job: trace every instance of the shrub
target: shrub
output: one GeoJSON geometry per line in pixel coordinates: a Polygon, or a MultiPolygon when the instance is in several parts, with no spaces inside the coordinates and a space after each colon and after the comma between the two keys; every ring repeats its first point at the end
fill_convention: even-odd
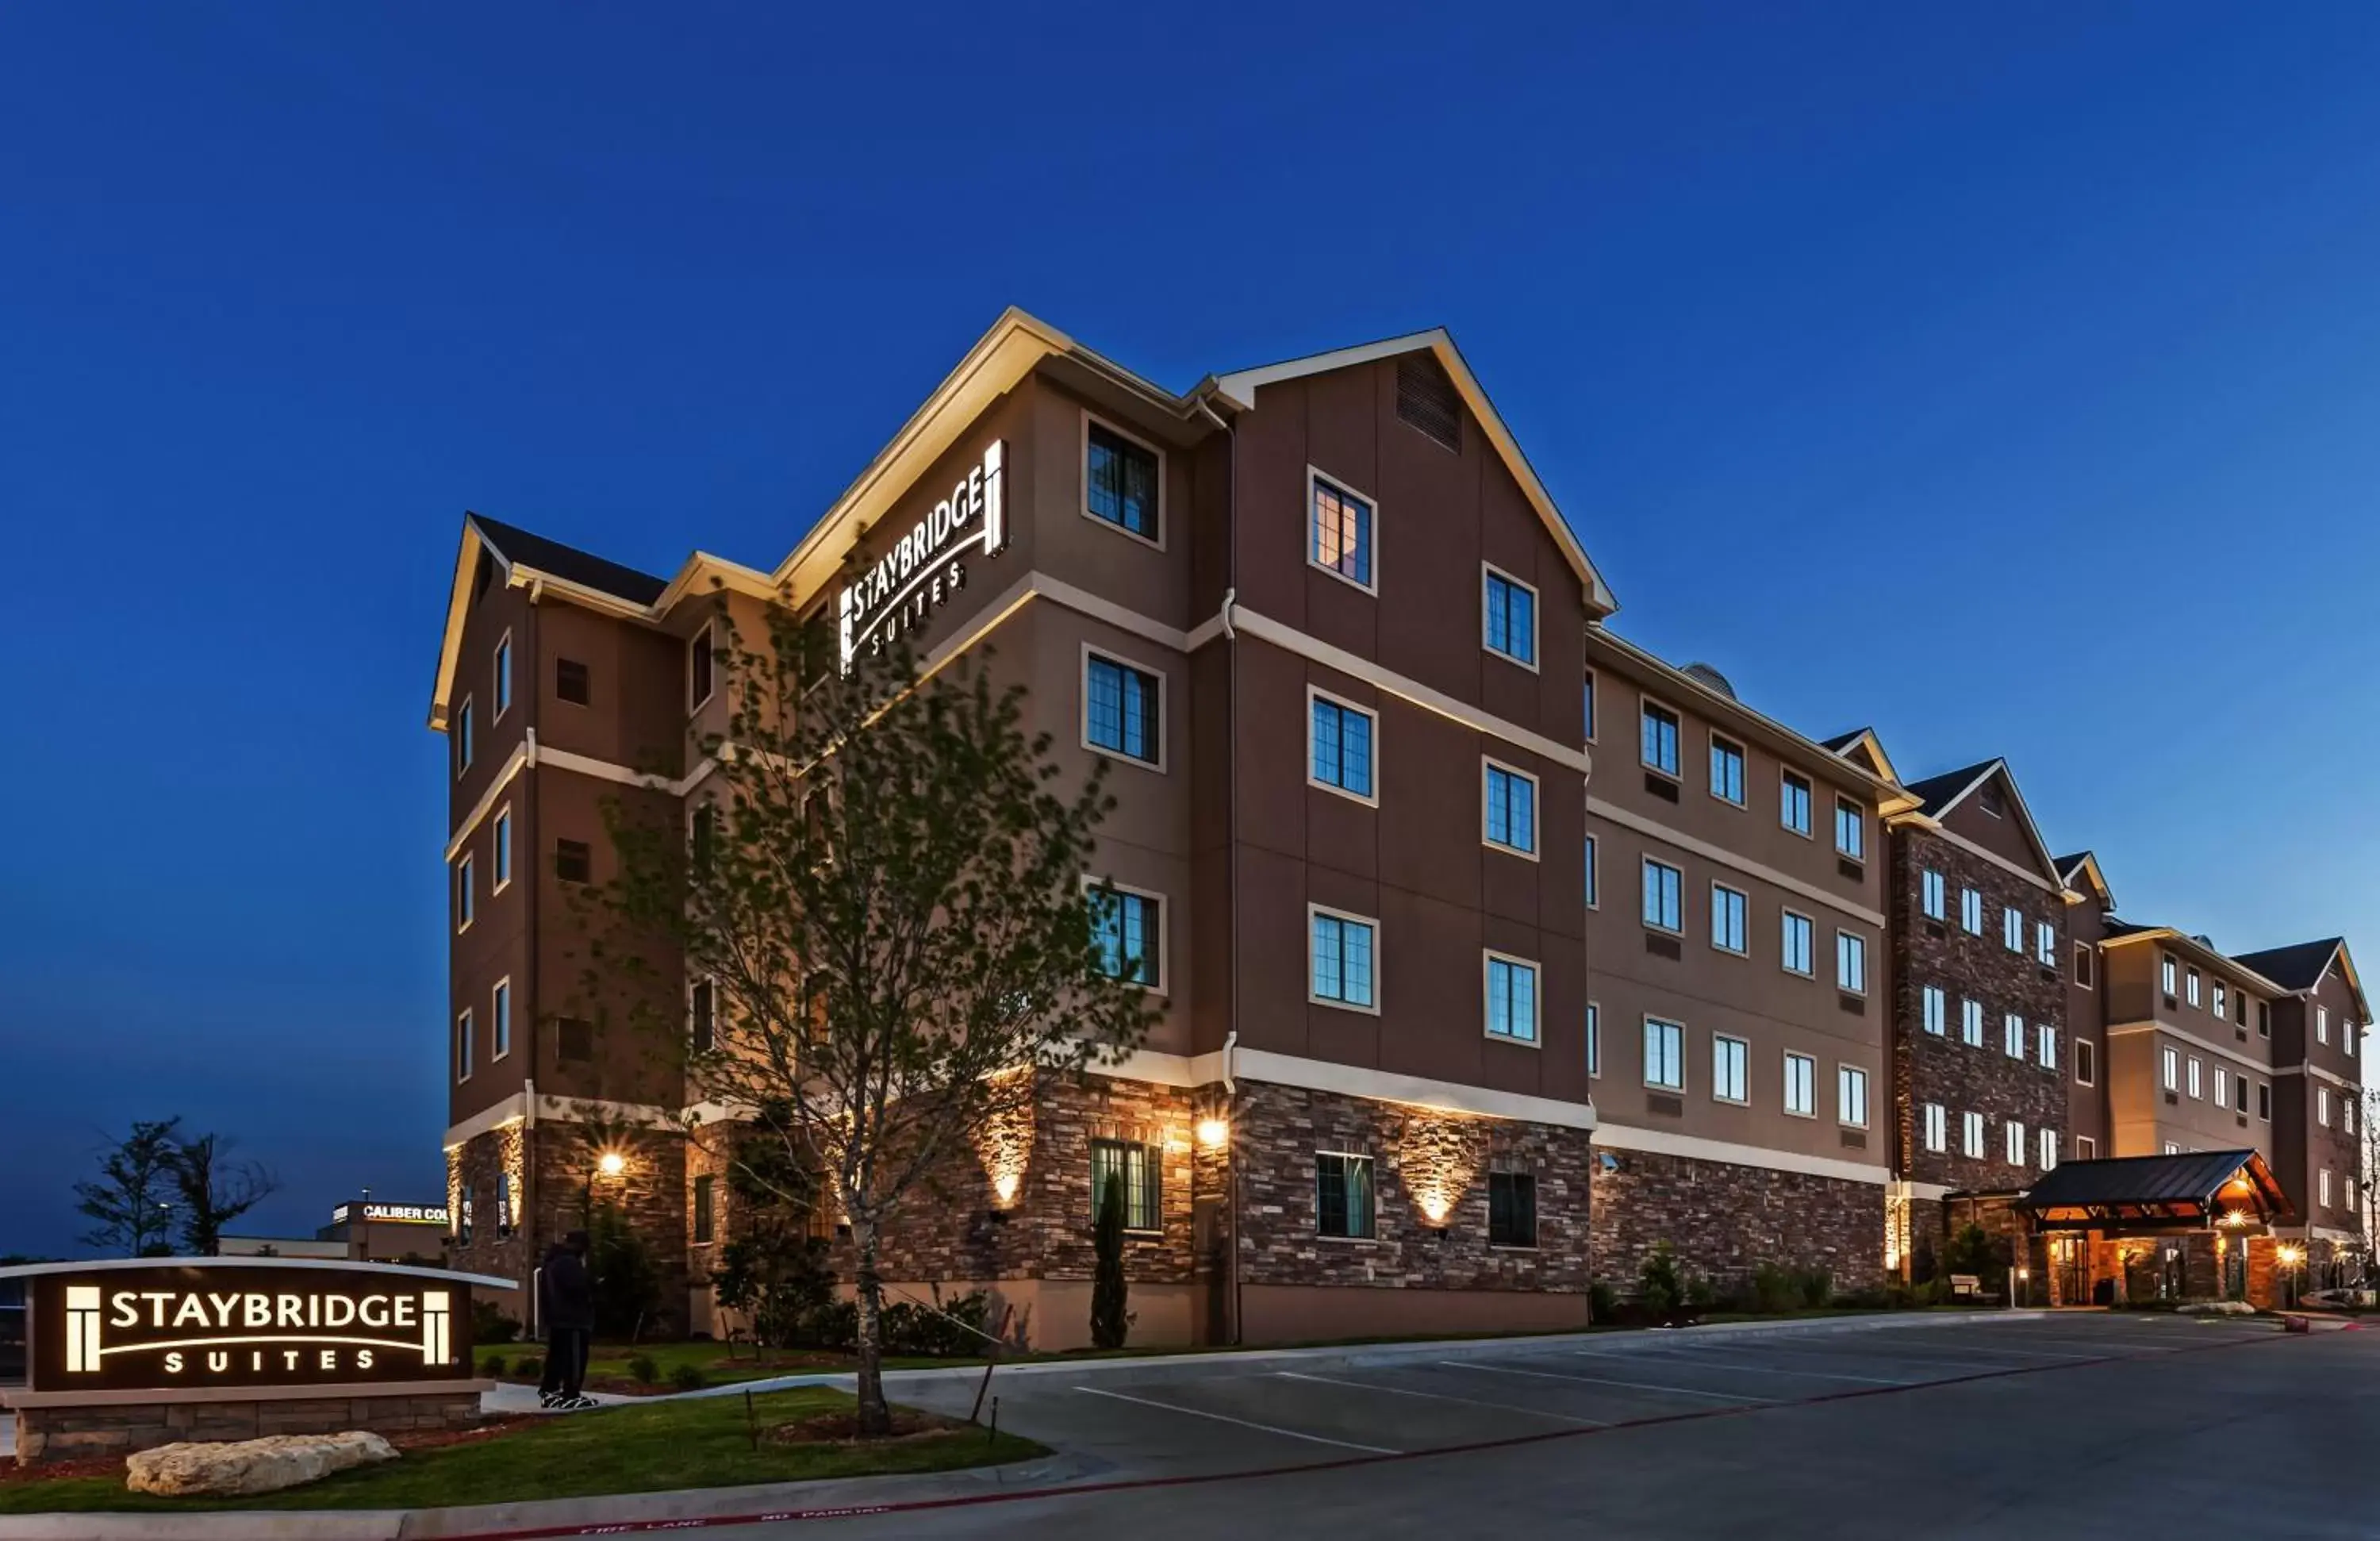
{"type": "Polygon", "coordinates": [[[1685,1283],[1669,1243],[1663,1241],[1646,1256],[1640,1268],[1637,1295],[1644,1305],[1657,1312],[1674,1311],[1685,1303],[1685,1283]]]}
{"type": "Polygon", "coordinates": [[[1793,1276],[1789,1270],[1776,1264],[1764,1262],[1756,1268],[1753,1277],[1754,1309],[1763,1313],[1779,1313],[1791,1309],[1800,1292],[1793,1276]]]}
{"type": "Polygon", "coordinates": [[[609,1340],[633,1341],[649,1319],[661,1296],[662,1268],[651,1245],[631,1227],[625,1213],[616,1206],[602,1203],[593,1207],[588,1226],[590,1243],[587,1262],[593,1282],[597,1336],[609,1340]]]}
{"type": "Polygon", "coordinates": [[[1685,1275],[1684,1300],[1686,1304],[1697,1310],[1706,1311],[1718,1308],[1722,1304],[1720,1293],[1710,1279],[1697,1272],[1685,1275]]]}
{"type": "Polygon", "coordinates": [[[475,1299],[472,1305],[472,1329],[474,1341],[482,1344],[504,1344],[518,1341],[519,1323],[504,1314],[490,1300],[475,1299]]]}
{"type": "Polygon", "coordinates": [[[661,1372],[658,1363],[650,1355],[640,1353],[631,1358],[627,1365],[631,1376],[638,1385],[650,1387],[660,1383],[661,1372]]]}
{"type": "Polygon", "coordinates": [[[671,1373],[671,1383],[676,1390],[688,1391],[703,1389],[708,1383],[708,1378],[704,1371],[698,1366],[690,1363],[681,1363],[671,1373]]]}
{"type": "Polygon", "coordinates": [[[1123,1176],[1111,1172],[1100,1197],[1095,1226],[1095,1268],[1089,1329],[1095,1349],[1117,1350],[1124,1346],[1133,1319],[1126,1308],[1128,1288],[1123,1261],[1125,1207],[1123,1176]]]}
{"type": "Polygon", "coordinates": [[[490,1353],[482,1360],[481,1368],[484,1375],[492,1378],[500,1378],[505,1376],[507,1369],[507,1364],[504,1355],[496,1353],[490,1353]]]}
{"type": "Polygon", "coordinates": [[[1805,1308],[1822,1308],[1828,1304],[1833,1293],[1831,1272],[1823,1267],[1800,1271],[1797,1276],[1800,1303],[1805,1308]]]}
{"type": "Polygon", "coordinates": [[[520,1377],[533,1379],[541,1377],[544,1368],[541,1357],[535,1355],[526,1355],[516,1361],[514,1366],[515,1373],[520,1377]]]}
{"type": "Polygon", "coordinates": [[[1588,1289],[1589,1315],[1590,1324],[1610,1322],[1616,1318],[1618,1304],[1616,1293],[1607,1281],[1597,1279],[1590,1281],[1588,1289]]]}
{"type": "Polygon", "coordinates": [[[1892,1308],[1905,1304],[1905,1290],[1890,1289],[1878,1286],[1847,1292],[1834,1298],[1833,1303],[1838,1307],[1864,1310],[1879,1310],[1892,1308]]]}

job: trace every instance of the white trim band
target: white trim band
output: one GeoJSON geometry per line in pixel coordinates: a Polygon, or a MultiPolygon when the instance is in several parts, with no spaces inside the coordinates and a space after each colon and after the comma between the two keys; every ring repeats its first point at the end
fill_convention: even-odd
{"type": "MultiPolygon", "coordinates": [[[[1381,1101],[1591,1131],[1597,1127],[1593,1105],[1407,1075],[1239,1047],[1232,1052],[1231,1076],[1236,1082],[1252,1081],[1381,1101]]],[[[1139,1050],[1115,1063],[1087,1066],[1090,1074],[1186,1088],[1219,1084],[1224,1079],[1224,1055],[1220,1051],[1192,1057],[1139,1050]]]]}
{"type": "Polygon", "coordinates": [[[1885,915],[1829,892],[1817,886],[1748,859],[1737,854],[1671,829],[1658,821],[1623,808],[1591,795],[1585,800],[1588,814],[1780,888],[1883,930],[1888,924],[1885,915]]]}
{"type": "Polygon", "coordinates": [[[1593,1143],[1601,1148],[1662,1155],[1888,1187],[1893,1179],[1888,1167],[1732,1143],[1658,1130],[1607,1124],[1597,1127],[1593,1143]]]}

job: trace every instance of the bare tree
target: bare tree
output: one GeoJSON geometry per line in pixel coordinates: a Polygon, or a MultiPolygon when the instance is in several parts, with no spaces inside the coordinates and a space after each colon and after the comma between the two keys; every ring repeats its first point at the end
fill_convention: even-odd
{"type": "Polygon", "coordinates": [[[86,1245],[131,1257],[160,1256],[166,1251],[173,1219],[165,1195],[171,1191],[178,1117],[161,1121],[135,1122],[127,1136],[103,1149],[98,1178],[74,1183],[78,1211],[95,1223],[81,1238],[86,1245]]]}
{"type": "MultiPolygon", "coordinates": [[[[1042,1079],[1120,1056],[1141,1040],[1152,1017],[1141,950],[1114,922],[1114,890],[1088,882],[1097,827],[1113,805],[1100,766],[1075,786],[1063,785],[1050,735],[1027,731],[1022,687],[996,688],[970,654],[925,679],[897,640],[835,668],[829,637],[772,604],[764,642],[747,646],[722,604],[718,662],[729,691],[730,728],[704,748],[717,763],[688,832],[612,806],[608,818],[621,871],[599,900],[613,920],[591,949],[589,989],[614,996],[623,978],[656,976],[654,938],[674,942],[688,979],[708,981],[707,1021],[670,1020],[660,1041],[681,1049],[701,1095],[743,1112],[753,1132],[823,1179],[823,1197],[848,1225],[856,1258],[859,1426],[868,1434],[890,1429],[881,1380],[880,1256],[917,1214],[938,1171],[968,1155],[968,1135],[1032,1100],[1042,1079]]],[[[759,1161],[744,1178],[767,1181],[759,1161]]]]}
{"type": "Polygon", "coordinates": [[[223,1229],[280,1189],[280,1182],[259,1162],[231,1159],[235,1141],[229,1137],[208,1134],[174,1141],[168,1159],[170,1181],[179,1201],[181,1239],[192,1256],[210,1256],[215,1252],[223,1229]]]}

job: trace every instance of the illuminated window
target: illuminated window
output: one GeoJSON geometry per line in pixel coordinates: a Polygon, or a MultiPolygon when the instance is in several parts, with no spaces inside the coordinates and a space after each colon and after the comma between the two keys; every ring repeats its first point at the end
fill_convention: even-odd
{"type": "Polygon", "coordinates": [[[2038,1163],[2040,1171],[2046,1171],[2054,1169],[2058,1161],[2058,1135],[2055,1130],[2045,1129],[2040,1131],[2037,1137],[2038,1163]]]}
{"type": "Polygon", "coordinates": [[[2025,947],[2025,933],[2024,919],[2021,911],[2014,907],[2005,907],[2004,912],[2004,944],[2009,951],[2022,953],[2025,947]]]}
{"type": "Polygon", "coordinates": [[[1496,1247],[1532,1248],[1536,1245],[1537,1236],[1535,1179],[1534,1174],[1497,1171],[1488,1175],[1489,1221],[1488,1245],[1496,1247]]]}
{"type": "Polygon", "coordinates": [[[2026,1025],[2022,1017],[2016,1013],[2005,1013],[2004,1018],[2004,1051],[2009,1058],[2022,1060],[2026,1055],[2026,1025]]]}
{"type": "Polygon", "coordinates": [[[1668,776],[1675,777],[1680,774],[1680,718],[1676,712],[1647,700],[1642,707],[1640,758],[1645,766],[1668,776]]]}
{"type": "Polygon", "coordinates": [[[1488,1036],[1524,1043],[1536,1043],[1539,1034],[1537,973],[1536,964],[1488,952],[1485,969],[1486,1030],[1488,1036]]]}
{"type": "Polygon", "coordinates": [[[1782,910],[1781,915],[1781,951],[1782,967],[1788,971],[1807,977],[1815,974],[1814,956],[1815,926],[1810,917],[1790,910],[1782,910]]]}
{"type": "Polygon", "coordinates": [[[1534,669],[1536,656],[1536,592],[1531,587],[1489,567],[1484,571],[1484,644],[1487,649],[1534,669]]]}
{"type": "Polygon", "coordinates": [[[1121,1187],[1126,1231],[1155,1232],[1160,1229],[1160,1162],[1158,1150],[1145,1144],[1108,1139],[1091,1140],[1090,1195],[1094,1222],[1111,1183],[1121,1187]]]}
{"type": "Polygon", "coordinates": [[[1311,776],[1314,783],[1367,801],[1374,796],[1374,744],[1377,715],[1364,708],[1314,692],[1309,695],[1310,720],[1311,776]]]}
{"type": "Polygon", "coordinates": [[[2325,1128],[2330,1127],[2332,1122],[2332,1100],[2330,1091],[2326,1086],[2317,1087],[2317,1122],[2325,1128]]]}
{"type": "Polygon", "coordinates": [[[1317,1234],[1340,1239],[1370,1239],[1376,1235],[1372,1160],[1368,1156],[1318,1152],[1316,1159],[1317,1195],[1317,1234]]]}
{"type": "Polygon", "coordinates": [[[1712,1039],[1712,1098],[1717,1100],[1741,1104],[1748,1101],[1748,1044],[1742,1039],[1715,1033],[1712,1039]]]}
{"type": "Polygon", "coordinates": [[[2214,1096],[2213,1100],[2217,1107],[2228,1107],[2229,1103],[2229,1093],[2228,1074],[2225,1066],[2217,1064],[2213,1071],[2214,1096]]]}
{"type": "Polygon", "coordinates": [[[1161,677],[1102,654],[1085,651],[1085,738],[1087,746],[1153,765],[1162,762],[1161,677]]]}
{"type": "Polygon", "coordinates": [[[1980,1159],[1985,1155],[1985,1121],[1980,1111],[1968,1111],[1962,1114],[1962,1154],[1969,1158],[1980,1159]]]}
{"type": "Polygon", "coordinates": [[[2318,1203],[2325,1207],[2332,1207],[2333,1174],[2330,1168],[2320,1169],[2318,1185],[2318,1203]]]}
{"type": "Polygon", "coordinates": [[[1086,512],[1091,516],[1153,543],[1160,540],[1160,457],[1152,449],[1096,420],[1086,420],[1086,512]]]}
{"type": "Polygon", "coordinates": [[[1839,1067],[1839,1122],[1848,1126],[1864,1128],[1868,1122],[1868,1078],[1864,1069],[1846,1065],[1839,1067]]]}
{"type": "Polygon", "coordinates": [[[1934,1036],[1945,1036],[1947,1032],[1947,995],[1940,987],[1927,986],[1921,991],[1923,1028],[1925,1032],[1934,1036]]]}
{"type": "Polygon", "coordinates": [[[1963,930],[1973,935],[1982,935],[1984,928],[1984,903],[1982,893],[1972,888],[1961,888],[1961,923],[1963,930]]]}
{"type": "Polygon", "coordinates": [[[2186,1002],[2195,1008],[2202,1003],[2202,977],[2199,970],[2193,967],[2187,971],[2186,979],[2186,1002]]]}
{"type": "Polygon", "coordinates": [[[2005,1127],[2005,1154],[2008,1164],[2022,1166],[2026,1161],[2028,1152],[2025,1126],[2022,1122],[2010,1120],[2005,1127]]]}
{"type": "Polygon", "coordinates": [[[1682,930],[1682,875],[1680,869],[1649,857],[1643,861],[1643,923],[1648,927],[1675,933],[1682,930]]]}
{"type": "Polygon", "coordinates": [[[1113,977],[1159,989],[1162,982],[1161,902],[1157,896],[1111,886],[1092,889],[1089,899],[1093,918],[1093,933],[1102,971],[1113,977]]]}
{"type": "Polygon", "coordinates": [[[1783,827],[1806,838],[1812,834],[1813,790],[1811,782],[1805,777],[1791,770],[1780,770],[1780,822],[1783,827]]]}
{"type": "Polygon", "coordinates": [[[1309,562],[1366,590],[1373,590],[1373,505],[1355,494],[1316,475],[1312,481],[1309,562]]]}
{"type": "Polygon", "coordinates": [[[1935,920],[1947,920],[1947,880],[1941,872],[1928,868],[1923,870],[1921,875],[1922,908],[1925,916],[1935,920]]]}
{"type": "Polygon", "coordinates": [[[1714,948],[1740,954],[1747,952],[1748,895],[1726,885],[1714,882],[1712,886],[1711,943],[1714,948]]]}
{"type": "Polygon", "coordinates": [[[512,987],[507,977],[497,982],[492,989],[491,1019],[492,1060],[501,1060],[511,1052],[511,1011],[512,987]]]}
{"type": "Polygon", "coordinates": [[[2329,1021],[2326,1008],[2317,1004],[2315,1011],[2316,1037],[2318,1042],[2326,1045],[2329,1041],[2329,1021]]]}
{"type": "Polygon", "coordinates": [[[2053,1025],[2041,1024],[2036,1026],[2037,1039],[2036,1063],[2042,1068],[2055,1071],[2060,1067],[2057,1045],[2057,1029],[2053,1025]]]}
{"type": "Polygon", "coordinates": [[[1930,1152],[1944,1153],[1948,1149],[1947,1111],[1943,1105],[1930,1102],[1924,1105],[1923,1125],[1925,1148],[1930,1152]]]}
{"type": "Polygon", "coordinates": [[[1745,752],[1742,746],[1713,734],[1710,740],[1709,789],[1713,795],[1726,802],[1741,807],[1745,804],[1745,752]]]}
{"type": "Polygon", "coordinates": [[[1682,1051],[1683,1028],[1680,1024],[1648,1016],[1645,1022],[1645,1084],[1649,1087],[1675,1091],[1683,1091],[1682,1051]]]}
{"type": "Polygon", "coordinates": [[[2179,1055],[2174,1048],[2168,1046],[2163,1048],[2161,1056],[2162,1069],[2162,1084],[2165,1090],[2170,1092],[2178,1090],[2179,1079],[2179,1055]]]}
{"type": "Polygon", "coordinates": [[[2188,1094],[2192,1098],[2200,1098],[2202,1095],[2202,1062],[2196,1056],[2188,1059],[2187,1088],[2188,1094]]]}
{"type": "Polygon", "coordinates": [[[2179,964],[2175,958],[2168,954],[2161,958],[2161,991],[2169,1001],[2178,994],[2179,964]]]}
{"type": "Polygon", "coordinates": [[[1783,1107],[1786,1112],[1794,1116],[1815,1117],[1815,1059],[1809,1055],[1789,1052],[1784,1055],[1783,1107]]]}
{"type": "Polygon", "coordinates": [[[1485,843],[1524,855],[1536,853],[1535,802],[1537,787],[1535,776],[1488,760],[1484,765],[1485,843]]]}
{"type": "Polygon", "coordinates": [[[1310,944],[1311,994],[1316,1001],[1368,1010],[1376,1006],[1374,989],[1375,928],[1371,921],[1317,908],[1311,912],[1310,944]]]}
{"type": "Polygon", "coordinates": [[[492,657],[494,720],[500,720],[512,703],[512,640],[510,633],[506,632],[496,645],[492,657]]]}

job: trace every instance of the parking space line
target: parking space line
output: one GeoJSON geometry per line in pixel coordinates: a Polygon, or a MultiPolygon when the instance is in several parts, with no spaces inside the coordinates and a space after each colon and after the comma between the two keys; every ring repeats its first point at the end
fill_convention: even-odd
{"type": "MultiPolygon", "coordinates": [[[[1722,1373],[1748,1373],[1809,1378],[1817,1378],[1884,1386],[1910,1386],[1927,1383],[1925,1378],[1885,1377],[1821,1371],[1727,1364],[1710,1366],[1722,1373]]],[[[1745,1354],[1759,1351],[1727,1349],[1714,1345],[1686,1350],[1645,1351],[1635,1355],[1604,1353],[1597,1351],[1572,1351],[1577,1353],[1606,1357],[1640,1357],[1658,1356],[1664,1362],[1690,1361],[1696,1356],[1721,1353],[1745,1354]]]]}
{"type": "Polygon", "coordinates": [[[1925,1340],[1923,1346],[1949,1351],[1989,1353],[2008,1357],[2041,1358],[2069,1360],[2102,1359],[2109,1356],[2106,1350],[2087,1353],[2045,1350],[2036,1348],[1998,1347],[1962,1349],[1960,1345],[1947,1344],[1925,1340]]]}
{"type": "Polygon", "coordinates": [[[1599,1427],[1613,1426],[1607,1421],[1585,1418],[1518,1404],[1511,1404],[1393,1386],[1372,1384],[1296,1372],[1275,1372],[1280,1377],[1456,1403],[1540,1417],[1584,1426],[1599,1427]]]}
{"type": "MultiPolygon", "coordinates": [[[[1809,1345],[1787,1345],[1779,1343],[1764,1345],[1762,1352],[1782,1353],[1788,1353],[1808,1354],[1823,1358],[1882,1358],[1903,1364],[1934,1365],[1966,1370],[1990,1367],[1971,1358],[1935,1357],[1900,1352],[1897,1349],[1840,1352],[1809,1345]]],[[[1996,1351],[1980,1349],[1969,1350],[1949,1349],[1948,1345],[1930,1345],[1952,1353],[1965,1352],[1980,1354],[1993,1354],[1996,1351]]],[[[2021,1356],[2023,1351],[1997,1351],[2003,1356],[2021,1356]]],[[[1930,1380],[1912,1384],[1932,1384],[1930,1380]]]]}
{"type": "Polygon", "coordinates": [[[1338,1448],[1378,1455],[1395,1455],[1405,1453],[1396,1450],[1341,1440],[1255,1422],[1225,1414],[1136,1397],[1115,1391],[1078,1385],[1074,1389],[1135,1404],[1224,1423],[1259,1431],[1338,1448]]]}
{"type": "Polygon", "coordinates": [[[1734,1393],[1723,1393],[1651,1383],[1518,1368],[1513,1366],[1451,1360],[1439,1362],[1451,1367],[1649,1391],[1749,1405],[1774,1405],[1778,1400],[1734,1393]]]}

